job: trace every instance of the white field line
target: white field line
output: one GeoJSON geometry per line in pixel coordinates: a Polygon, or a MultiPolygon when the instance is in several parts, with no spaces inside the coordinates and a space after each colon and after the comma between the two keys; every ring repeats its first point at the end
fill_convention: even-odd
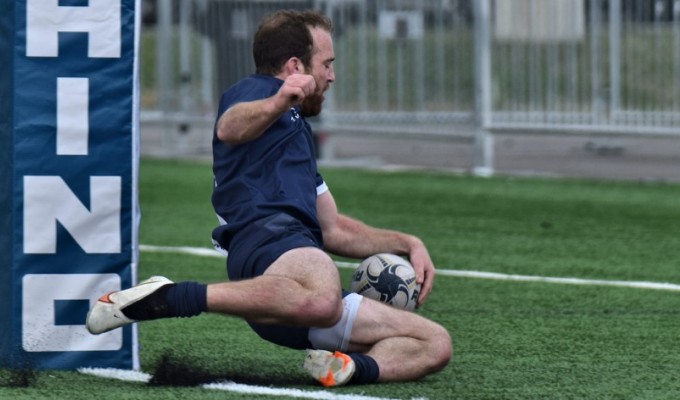
{"type": "Polygon", "coordinates": [[[77,371],[83,374],[90,375],[103,378],[121,380],[121,381],[134,382],[147,383],[151,379],[151,375],[139,371],[108,368],[79,368],[77,371]]]}
{"type": "MultiPolygon", "coordinates": [[[[436,269],[436,274],[439,275],[483,279],[528,282],[534,282],[558,284],[605,286],[672,291],[680,291],[680,285],[671,283],[639,281],[604,280],[576,278],[550,277],[527,275],[521,275],[465,270],[436,269]]],[[[188,247],[184,246],[179,247],[144,245],[139,245],[140,251],[147,252],[176,253],[208,257],[225,258],[225,256],[217,251],[209,248],[188,247]]],[[[336,262],[336,265],[341,268],[356,268],[359,264],[348,262],[336,262]]]]}
{"type": "Polygon", "coordinates": [[[279,396],[287,396],[297,398],[324,400],[393,400],[393,399],[353,394],[336,394],[325,390],[309,391],[298,389],[282,388],[247,385],[227,381],[202,385],[203,388],[247,394],[253,394],[279,396]]]}
{"type": "Polygon", "coordinates": [[[184,254],[200,256],[206,257],[221,258],[226,258],[226,256],[220,253],[216,250],[208,248],[193,247],[183,246],[160,246],[139,244],[140,251],[145,252],[170,253],[184,254]]]}
{"type": "MultiPolygon", "coordinates": [[[[224,381],[200,385],[203,389],[218,390],[251,395],[261,395],[280,396],[320,400],[393,400],[393,399],[353,394],[336,394],[329,391],[321,390],[307,391],[299,389],[268,387],[263,386],[239,384],[231,381],[224,381]]],[[[114,379],[123,381],[147,383],[151,378],[151,375],[137,371],[108,368],[82,368],[77,371],[83,374],[109,379],[114,379]]]]}

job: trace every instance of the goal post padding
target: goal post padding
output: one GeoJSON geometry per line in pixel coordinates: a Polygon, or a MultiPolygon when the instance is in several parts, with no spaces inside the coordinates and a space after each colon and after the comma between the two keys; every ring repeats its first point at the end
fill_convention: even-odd
{"type": "Polygon", "coordinates": [[[11,56],[13,43],[10,39],[14,33],[14,1],[2,0],[1,7],[3,11],[0,15],[0,38],[7,38],[0,40],[0,91],[0,327],[0,363],[8,358],[4,354],[9,354],[12,338],[12,331],[6,328],[11,320],[12,311],[11,294],[12,289],[11,272],[12,248],[12,203],[13,187],[12,136],[13,118],[12,108],[13,88],[13,57],[11,56]]]}
{"type": "Polygon", "coordinates": [[[136,279],[138,214],[137,181],[139,129],[137,64],[139,0],[103,0],[48,2],[40,0],[0,0],[1,58],[0,111],[2,115],[0,143],[0,312],[0,368],[25,368],[72,369],[82,367],[139,368],[136,328],[127,327],[96,336],[88,333],[85,326],[86,314],[94,302],[105,292],[131,286],[136,279]]]}

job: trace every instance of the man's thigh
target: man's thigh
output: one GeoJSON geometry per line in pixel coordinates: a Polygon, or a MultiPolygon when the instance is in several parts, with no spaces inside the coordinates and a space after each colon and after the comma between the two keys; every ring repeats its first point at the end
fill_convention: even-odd
{"type": "Polygon", "coordinates": [[[328,293],[339,295],[342,289],[339,273],[335,264],[331,258],[323,250],[313,247],[301,247],[286,251],[267,268],[264,275],[286,277],[299,283],[305,289],[328,290],[328,293]]]}

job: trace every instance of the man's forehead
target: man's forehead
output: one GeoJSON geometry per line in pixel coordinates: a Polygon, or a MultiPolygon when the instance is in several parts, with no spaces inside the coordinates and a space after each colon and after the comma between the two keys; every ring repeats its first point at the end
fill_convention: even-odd
{"type": "Polygon", "coordinates": [[[326,58],[334,58],[333,45],[332,37],[330,33],[324,30],[318,28],[314,28],[311,30],[314,42],[314,51],[315,55],[318,54],[326,58]]]}

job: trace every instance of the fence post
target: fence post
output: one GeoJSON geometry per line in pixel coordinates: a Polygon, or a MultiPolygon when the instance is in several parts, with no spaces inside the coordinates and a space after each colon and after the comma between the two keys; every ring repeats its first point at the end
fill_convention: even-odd
{"type": "Polygon", "coordinates": [[[621,52],[621,33],[622,35],[621,22],[622,15],[621,8],[621,0],[611,0],[609,12],[609,26],[610,58],[609,62],[610,66],[610,104],[612,117],[614,117],[619,110],[620,106],[621,90],[621,65],[622,61],[621,52]]]}
{"type": "Polygon", "coordinates": [[[605,117],[605,107],[603,95],[602,68],[603,63],[602,58],[602,30],[601,5],[600,0],[593,0],[590,4],[590,19],[591,33],[590,42],[591,70],[592,121],[592,123],[598,124],[602,122],[603,117],[605,117]]]}
{"type": "Polygon", "coordinates": [[[164,113],[168,113],[172,111],[171,104],[174,90],[173,79],[174,71],[172,62],[173,58],[172,23],[173,13],[171,0],[158,0],[158,22],[156,26],[157,33],[156,38],[156,81],[157,103],[158,108],[164,113]]]}
{"type": "Polygon", "coordinates": [[[193,58],[192,60],[193,46],[193,30],[191,26],[191,16],[193,12],[193,0],[189,1],[184,1],[180,2],[179,17],[179,21],[180,27],[179,32],[180,36],[179,40],[180,66],[180,108],[182,113],[186,115],[193,111],[192,105],[191,87],[193,83],[192,68],[193,58]]]}
{"type": "Polygon", "coordinates": [[[493,160],[494,156],[493,141],[493,135],[487,128],[489,124],[492,110],[492,91],[490,20],[490,0],[474,1],[474,8],[475,30],[474,34],[475,80],[476,120],[473,154],[473,174],[479,176],[491,176],[494,171],[493,160]]]}

